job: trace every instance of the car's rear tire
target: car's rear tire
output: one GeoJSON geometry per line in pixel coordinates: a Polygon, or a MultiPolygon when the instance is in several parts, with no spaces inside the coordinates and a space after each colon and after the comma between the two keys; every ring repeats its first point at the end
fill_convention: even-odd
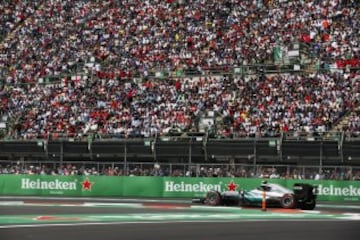
{"type": "Polygon", "coordinates": [[[219,192],[215,191],[211,191],[207,193],[205,203],[208,205],[213,206],[217,206],[221,204],[221,196],[219,192]]]}
{"type": "Polygon", "coordinates": [[[316,204],[316,203],[315,199],[313,199],[309,200],[309,201],[302,204],[301,209],[304,210],[313,210],[315,208],[316,204]]]}
{"type": "Polygon", "coordinates": [[[295,200],[294,195],[290,194],[285,194],[281,199],[280,203],[282,208],[289,209],[290,209],[295,207],[295,200]]]}

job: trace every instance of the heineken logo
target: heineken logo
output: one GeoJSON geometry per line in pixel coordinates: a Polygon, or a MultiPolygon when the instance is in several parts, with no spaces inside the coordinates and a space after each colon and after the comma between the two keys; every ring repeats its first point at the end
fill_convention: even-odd
{"type": "Polygon", "coordinates": [[[62,181],[58,179],[56,179],[52,181],[41,180],[41,179],[32,180],[29,178],[23,178],[21,182],[21,188],[24,189],[32,189],[51,190],[77,190],[76,181],[62,181]]]}
{"type": "Polygon", "coordinates": [[[344,187],[337,187],[333,185],[326,186],[326,187],[322,185],[318,185],[317,190],[317,194],[320,195],[342,196],[344,196],[356,197],[360,196],[360,188],[355,187],[352,185],[351,185],[344,187]]]}
{"type": "MultiPolygon", "coordinates": [[[[224,190],[224,185],[221,181],[217,184],[203,183],[205,182],[201,181],[197,183],[186,183],[183,181],[179,182],[169,181],[165,181],[164,191],[167,192],[199,192],[218,191],[220,192],[224,190]]],[[[225,190],[230,191],[236,191],[238,184],[235,184],[232,180],[231,182],[225,185],[225,190]]]]}
{"type": "MultiPolygon", "coordinates": [[[[21,181],[21,189],[42,190],[56,190],[60,191],[65,190],[77,190],[77,180],[71,181],[65,181],[57,179],[53,180],[43,180],[39,178],[34,180],[29,178],[22,178],[21,181]]],[[[86,177],[82,183],[81,181],[82,190],[89,191],[91,191],[94,182],[92,182],[87,178],[86,177]]]]}

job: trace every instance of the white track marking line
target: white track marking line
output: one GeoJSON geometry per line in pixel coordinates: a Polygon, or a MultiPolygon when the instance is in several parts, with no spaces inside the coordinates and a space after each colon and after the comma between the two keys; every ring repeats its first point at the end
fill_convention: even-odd
{"type": "Polygon", "coordinates": [[[24,202],[22,201],[0,201],[0,206],[19,206],[24,205],[24,202]]]}
{"type": "MultiPolygon", "coordinates": [[[[172,199],[153,199],[131,198],[103,198],[81,197],[48,197],[28,196],[0,196],[0,199],[19,199],[23,200],[25,199],[48,200],[63,200],[86,201],[95,201],[118,202],[130,202],[130,203],[134,202],[139,203],[137,202],[154,203],[174,203],[191,204],[191,199],[189,198],[188,200],[184,199],[178,199],[180,200],[172,199]]],[[[318,206],[316,207],[328,208],[347,208],[360,209],[360,205],[355,203],[350,205],[332,204],[320,203],[316,205],[318,206]]],[[[194,206],[196,205],[191,205],[194,206]]]]}
{"type": "Polygon", "coordinates": [[[6,196],[0,196],[0,199],[19,199],[23,200],[26,199],[47,200],[64,200],[85,201],[97,201],[118,202],[144,202],[157,203],[161,202],[166,203],[184,203],[191,204],[191,199],[187,200],[181,199],[183,200],[165,199],[152,199],[132,198],[110,198],[78,197],[47,197],[27,196],[10,196],[12,197],[6,196]]]}
{"type": "Polygon", "coordinates": [[[96,202],[85,202],[79,206],[86,207],[123,207],[140,208],[144,208],[143,204],[139,203],[114,203],[96,202]]]}
{"type": "Polygon", "coordinates": [[[79,227],[84,226],[92,226],[113,225],[137,224],[163,224],[186,223],[223,223],[230,222],[228,223],[237,222],[275,222],[273,221],[282,222],[306,222],[310,221],[315,222],[337,222],[341,221],[344,222],[348,221],[353,223],[354,219],[246,219],[244,220],[238,219],[236,220],[187,220],[165,221],[156,221],[150,222],[146,221],[142,222],[143,221],[115,222],[111,222],[81,223],[65,223],[43,224],[31,224],[9,225],[0,225],[0,229],[28,228],[56,227],[79,226],[79,227]]]}
{"type": "Polygon", "coordinates": [[[335,204],[337,205],[329,204],[317,204],[317,207],[327,208],[331,208],[338,209],[336,208],[352,209],[360,209],[360,205],[347,205],[335,204]]]}

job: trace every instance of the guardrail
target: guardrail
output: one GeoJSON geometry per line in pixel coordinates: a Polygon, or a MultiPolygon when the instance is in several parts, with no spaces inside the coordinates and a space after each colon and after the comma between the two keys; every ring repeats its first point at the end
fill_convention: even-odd
{"type": "MultiPolygon", "coordinates": [[[[151,79],[180,78],[202,77],[207,76],[240,76],[259,75],[266,74],[264,75],[279,74],[290,74],[317,73],[326,73],[336,71],[351,71],[356,72],[360,70],[360,67],[351,67],[335,68],[328,66],[327,67],[315,66],[312,64],[301,64],[294,62],[296,63],[282,64],[258,64],[235,66],[231,66],[227,65],[205,68],[200,71],[196,69],[179,69],[174,71],[170,71],[159,69],[149,72],[147,76],[135,72],[131,77],[122,77],[122,79],[134,80],[151,79]]],[[[48,75],[41,78],[37,79],[37,84],[60,84],[62,79],[66,78],[70,78],[74,76],[85,77],[87,79],[98,78],[94,73],[87,73],[82,70],[81,65],[78,66],[73,66],[74,68],[72,71],[64,74],[56,75],[48,75]]],[[[17,85],[21,85],[34,84],[35,82],[28,83],[22,82],[18,82],[17,85]]],[[[4,71],[0,72],[0,76],[4,76],[9,73],[4,71]]]]}
{"type": "Polygon", "coordinates": [[[110,162],[100,161],[67,161],[61,162],[44,160],[36,161],[22,161],[0,160],[0,174],[18,174],[41,175],[85,175],[128,176],[161,176],[184,177],[230,177],[253,178],[280,179],[297,179],[301,180],[305,179],[314,180],[360,180],[360,166],[330,165],[325,166],[315,165],[297,165],[275,164],[244,164],[236,163],[231,161],[227,163],[182,163],[152,162],[134,162],[114,161],[110,162]]]}
{"type": "Polygon", "coordinates": [[[131,139],[115,138],[95,138],[79,139],[65,138],[29,140],[13,140],[0,142],[0,155],[3,159],[46,160],[64,161],[69,160],[84,161],[88,160],[95,161],[112,161],[137,162],[141,161],[154,162],[178,162],[182,163],[203,162],[225,162],[231,160],[241,163],[264,164],[264,163],[283,164],[328,165],[360,165],[360,138],[348,138],[342,133],[327,133],[320,136],[290,136],[284,134],[280,137],[265,138],[257,137],[249,138],[217,139],[209,138],[203,135],[195,135],[190,137],[174,136],[166,136],[150,138],[137,138],[131,139]]]}

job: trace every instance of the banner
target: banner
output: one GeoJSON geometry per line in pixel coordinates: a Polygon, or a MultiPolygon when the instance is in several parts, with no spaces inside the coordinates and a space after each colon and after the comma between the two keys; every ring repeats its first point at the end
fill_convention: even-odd
{"type": "Polygon", "coordinates": [[[282,61],[282,48],[279,46],[275,46],[273,50],[274,62],[278,63],[282,61]]]}
{"type": "MultiPolygon", "coordinates": [[[[53,196],[76,197],[131,197],[144,198],[148,197],[161,198],[182,198],[201,197],[211,190],[215,190],[220,192],[230,190],[235,191],[246,190],[250,190],[259,186],[264,179],[236,178],[197,178],[175,177],[142,177],[138,176],[134,177],[108,176],[58,176],[36,175],[0,175],[0,195],[17,196],[53,196]]],[[[360,181],[302,180],[268,179],[268,183],[276,183],[288,188],[292,189],[294,183],[308,183],[317,186],[318,192],[318,200],[323,201],[360,201],[360,181]]]]}

